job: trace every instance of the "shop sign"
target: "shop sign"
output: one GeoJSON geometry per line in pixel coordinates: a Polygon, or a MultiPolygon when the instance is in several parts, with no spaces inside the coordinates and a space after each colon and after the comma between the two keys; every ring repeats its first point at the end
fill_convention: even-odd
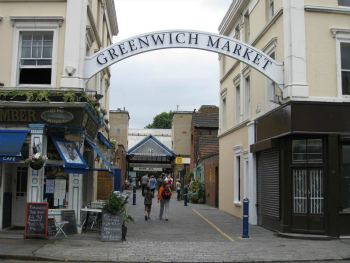
{"type": "Polygon", "coordinates": [[[36,107],[29,108],[7,107],[5,108],[0,108],[0,123],[14,123],[18,124],[23,123],[44,123],[60,125],[61,124],[65,124],[69,127],[70,126],[78,126],[86,129],[89,135],[94,138],[96,135],[98,129],[98,125],[97,121],[90,115],[86,112],[84,108],[65,108],[64,110],[60,108],[50,107],[36,107]]]}
{"type": "Polygon", "coordinates": [[[176,157],[175,162],[177,164],[182,164],[183,163],[182,158],[183,157],[176,157]]]}
{"type": "Polygon", "coordinates": [[[144,171],[151,172],[162,171],[162,168],[152,167],[134,167],[133,170],[136,171],[144,171]]]}
{"type": "Polygon", "coordinates": [[[36,111],[32,109],[0,109],[0,122],[34,122],[38,121],[37,114],[36,116],[36,111]]]}
{"type": "Polygon", "coordinates": [[[21,158],[17,156],[1,156],[1,162],[4,163],[14,163],[20,161],[21,158]]]}
{"type": "Polygon", "coordinates": [[[41,114],[41,118],[47,122],[49,123],[56,124],[60,124],[67,123],[73,120],[74,119],[74,115],[71,112],[65,111],[61,109],[50,109],[50,110],[42,112],[41,114]]]}
{"type": "Polygon", "coordinates": [[[85,59],[85,67],[84,78],[88,79],[105,68],[126,58],[149,51],[172,48],[187,48],[204,50],[217,53],[223,55],[236,59],[248,65],[257,70],[279,85],[283,85],[284,77],[284,71],[283,64],[277,62],[268,55],[252,46],[239,40],[222,35],[198,31],[178,30],[168,30],[148,33],[127,39],[123,41],[113,44],[85,59]]]}

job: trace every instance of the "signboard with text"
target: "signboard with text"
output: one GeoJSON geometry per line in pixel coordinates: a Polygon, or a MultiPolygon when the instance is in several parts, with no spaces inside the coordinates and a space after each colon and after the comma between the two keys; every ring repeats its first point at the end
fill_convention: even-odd
{"type": "Polygon", "coordinates": [[[236,59],[254,68],[279,85],[283,85],[284,79],[284,69],[283,64],[277,62],[268,55],[252,46],[237,39],[222,35],[199,31],[179,30],[166,30],[164,31],[152,32],[133,37],[117,43],[113,44],[85,59],[85,67],[84,78],[88,79],[105,68],[117,62],[132,56],[146,52],[155,50],[171,48],[187,48],[204,50],[217,53],[223,55],[236,59]]]}
{"type": "Polygon", "coordinates": [[[38,237],[42,237],[47,238],[48,236],[48,203],[44,202],[42,203],[27,203],[26,214],[25,232],[24,236],[25,238],[38,237]]]}

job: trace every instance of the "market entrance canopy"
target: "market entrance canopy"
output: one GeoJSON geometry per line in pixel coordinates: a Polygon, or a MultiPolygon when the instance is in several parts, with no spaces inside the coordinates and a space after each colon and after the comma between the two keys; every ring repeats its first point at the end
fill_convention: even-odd
{"type": "Polygon", "coordinates": [[[167,30],[143,34],[115,43],[85,59],[85,67],[84,78],[88,79],[105,68],[115,63],[132,56],[146,52],[156,50],[172,48],[187,48],[204,50],[217,53],[223,55],[236,59],[248,65],[257,70],[280,86],[284,84],[283,75],[283,64],[277,62],[266,54],[252,46],[233,38],[221,35],[198,31],[180,30],[167,30]]]}

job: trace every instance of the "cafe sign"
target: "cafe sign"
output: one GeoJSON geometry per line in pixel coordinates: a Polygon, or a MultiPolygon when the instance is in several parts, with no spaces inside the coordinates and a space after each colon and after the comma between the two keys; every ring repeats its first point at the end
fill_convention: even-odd
{"type": "Polygon", "coordinates": [[[88,79],[107,67],[115,63],[132,56],[146,52],[156,50],[172,48],[187,48],[204,50],[217,53],[223,55],[236,59],[248,65],[257,70],[279,85],[283,86],[283,65],[277,62],[268,55],[252,46],[233,38],[222,35],[198,31],[178,30],[172,30],[168,31],[161,31],[148,33],[134,37],[115,43],[85,59],[85,67],[84,78],[88,79]]]}

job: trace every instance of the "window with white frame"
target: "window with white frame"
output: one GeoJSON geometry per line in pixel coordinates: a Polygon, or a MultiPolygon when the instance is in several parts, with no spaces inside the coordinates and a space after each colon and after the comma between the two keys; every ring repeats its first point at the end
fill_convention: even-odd
{"type": "Polygon", "coordinates": [[[58,51],[58,37],[59,27],[63,24],[64,18],[60,16],[41,17],[19,16],[11,16],[10,19],[14,28],[12,56],[11,79],[10,86],[33,86],[33,85],[45,87],[49,86],[56,87],[57,49],[58,51]]]}
{"type": "Polygon", "coordinates": [[[244,79],[244,118],[247,119],[250,117],[250,76],[246,76],[244,79]]]}
{"type": "Polygon", "coordinates": [[[350,0],[338,0],[338,5],[341,6],[346,6],[350,7],[350,0]]]}
{"type": "Polygon", "coordinates": [[[340,45],[341,66],[341,80],[342,94],[345,95],[350,95],[350,42],[341,42],[340,45]]]}
{"type": "Polygon", "coordinates": [[[52,71],[53,31],[20,31],[20,46],[19,65],[18,84],[39,84],[51,85],[52,71]]]}
{"type": "Polygon", "coordinates": [[[241,162],[241,148],[239,147],[235,147],[234,152],[235,152],[234,161],[234,198],[233,202],[236,204],[241,204],[241,162]]]}
{"type": "Polygon", "coordinates": [[[249,11],[247,11],[244,16],[244,28],[245,42],[248,43],[249,43],[250,39],[250,24],[249,15],[249,11]]]}
{"type": "Polygon", "coordinates": [[[268,19],[266,20],[270,21],[274,15],[274,0],[266,0],[267,4],[267,17],[268,19]]]}
{"type": "Polygon", "coordinates": [[[236,123],[240,123],[241,121],[241,88],[239,83],[235,85],[236,94],[235,99],[235,105],[236,119],[236,123]]]}
{"type": "MultiPolygon", "coordinates": [[[[276,102],[277,101],[276,86],[275,82],[269,79],[267,79],[267,99],[268,101],[269,109],[273,109],[274,108],[278,105],[276,102]]],[[[273,59],[275,59],[275,51],[273,51],[268,55],[273,59]]]]}
{"type": "Polygon", "coordinates": [[[222,112],[221,125],[222,129],[226,129],[227,125],[227,110],[226,97],[225,97],[223,98],[222,99],[222,112]]]}

